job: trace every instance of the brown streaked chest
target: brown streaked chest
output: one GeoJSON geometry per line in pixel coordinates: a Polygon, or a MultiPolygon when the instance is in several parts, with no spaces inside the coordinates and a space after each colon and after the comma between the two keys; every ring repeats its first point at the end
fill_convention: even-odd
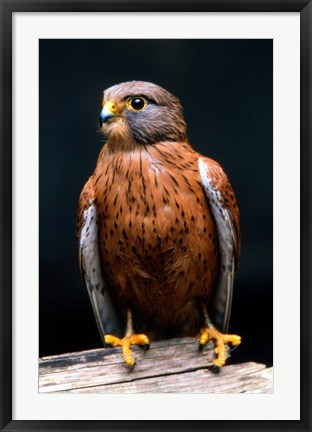
{"type": "MultiPolygon", "coordinates": [[[[176,268],[177,276],[187,272],[191,260],[198,261],[198,255],[209,256],[209,247],[213,252],[216,234],[214,224],[199,179],[195,153],[180,154],[176,157],[153,147],[149,151],[142,149],[130,152],[123,152],[107,155],[98,165],[94,178],[99,224],[100,247],[103,264],[111,281],[115,280],[122,290],[126,287],[127,281],[136,277],[144,280],[148,283],[157,280],[158,285],[170,280],[170,267],[176,268]]],[[[204,272],[205,268],[199,267],[199,272],[204,272]]]]}

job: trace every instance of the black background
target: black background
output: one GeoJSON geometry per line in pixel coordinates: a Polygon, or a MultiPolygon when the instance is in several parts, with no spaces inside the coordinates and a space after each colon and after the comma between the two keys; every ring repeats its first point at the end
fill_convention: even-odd
{"type": "Polygon", "coordinates": [[[39,310],[40,356],[93,348],[102,346],[87,293],[80,277],[75,229],[79,194],[84,184],[93,171],[101,145],[101,136],[97,133],[102,91],[112,85],[129,80],[144,80],[159,84],[180,98],[184,108],[190,142],[197,151],[218,161],[228,175],[236,195],[241,213],[242,235],[242,255],[235,283],[230,331],[242,335],[242,345],[233,353],[232,362],[247,361],[264,362],[271,365],[273,361],[273,45],[272,40],[40,40],[40,185],[40,306],[39,310]]]}

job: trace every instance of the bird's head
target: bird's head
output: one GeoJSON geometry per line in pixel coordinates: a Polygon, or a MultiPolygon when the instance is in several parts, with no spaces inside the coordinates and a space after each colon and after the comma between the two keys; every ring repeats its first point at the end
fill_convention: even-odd
{"type": "Polygon", "coordinates": [[[183,110],[179,100],[163,88],[151,83],[139,81],[120,83],[104,91],[102,103],[102,110],[100,114],[99,122],[100,128],[104,135],[109,145],[113,149],[119,148],[122,149],[132,148],[139,145],[143,145],[154,144],[158,142],[171,141],[185,141],[186,137],[186,126],[183,114],[183,110]]]}

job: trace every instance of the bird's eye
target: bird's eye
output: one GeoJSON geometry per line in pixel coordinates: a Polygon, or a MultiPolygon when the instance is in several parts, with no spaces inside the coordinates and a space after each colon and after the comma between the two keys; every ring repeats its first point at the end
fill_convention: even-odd
{"type": "Polygon", "coordinates": [[[127,108],[133,111],[139,112],[144,110],[145,109],[147,105],[147,101],[142,97],[139,97],[135,96],[137,97],[132,97],[127,100],[127,108]]]}

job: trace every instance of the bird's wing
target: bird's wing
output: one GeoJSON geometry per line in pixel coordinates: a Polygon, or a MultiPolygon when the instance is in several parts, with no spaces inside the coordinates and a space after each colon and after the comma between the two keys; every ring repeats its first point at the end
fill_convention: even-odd
{"type": "Polygon", "coordinates": [[[107,283],[104,276],[101,263],[98,240],[98,228],[96,204],[94,198],[94,191],[92,181],[92,176],[83,188],[80,197],[78,215],[77,232],[79,247],[79,259],[81,272],[88,291],[96,321],[103,340],[104,334],[111,333],[117,336],[121,335],[123,326],[117,310],[114,306],[107,288],[107,283]]]}
{"type": "Polygon", "coordinates": [[[198,161],[200,175],[202,184],[211,210],[214,218],[218,234],[220,257],[220,265],[219,274],[210,309],[211,318],[217,327],[227,333],[231,310],[233,288],[234,274],[238,264],[240,253],[240,217],[234,193],[226,175],[218,163],[213,160],[208,158],[200,157],[198,161]]]}

